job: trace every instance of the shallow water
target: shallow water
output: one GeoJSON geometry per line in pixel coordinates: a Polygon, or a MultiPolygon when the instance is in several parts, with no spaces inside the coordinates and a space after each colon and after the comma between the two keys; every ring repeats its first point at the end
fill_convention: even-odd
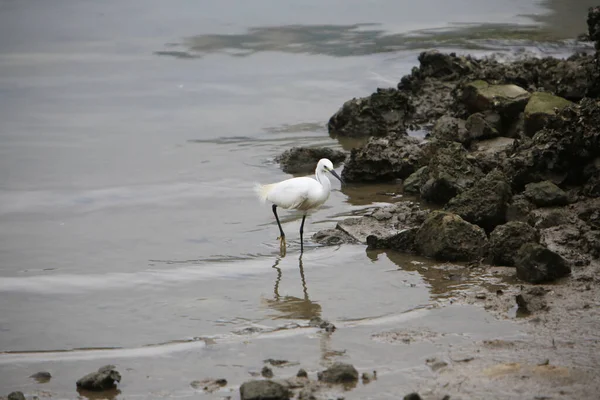
{"type": "MultiPolygon", "coordinates": [[[[402,371],[422,365],[427,355],[451,342],[520,334],[510,323],[499,323],[480,309],[460,307],[430,308],[441,295],[470,281],[416,267],[420,261],[394,254],[367,254],[362,246],[322,248],[310,243],[299,266],[298,215],[282,216],[290,247],[285,258],[278,257],[277,232],[269,207],[258,205],[251,191],[254,182],[273,182],[287,177],[272,160],[275,155],[295,145],[321,145],[348,149],[356,143],[329,139],[324,124],[346,99],[371,93],[375,87],[392,86],[415,65],[420,49],[435,47],[483,55],[499,52],[509,56],[526,51],[538,54],[566,55],[574,50],[575,43],[560,41],[584,30],[585,9],[594,2],[551,2],[462,0],[453,2],[344,1],[172,2],[149,1],[51,2],[0,0],[0,263],[0,394],[13,390],[45,391],[59,398],[75,398],[74,380],[108,362],[116,364],[125,377],[120,390],[130,398],[193,397],[192,380],[219,375],[235,386],[261,368],[263,358],[287,358],[314,372],[333,359],[348,360],[365,371],[375,368],[392,377],[347,395],[388,397],[410,383],[411,375],[402,371]],[[394,347],[371,337],[379,332],[401,328],[430,329],[438,339],[394,347]],[[322,335],[303,325],[315,315],[332,321],[340,328],[332,335],[322,335]],[[45,368],[54,375],[49,383],[37,384],[27,376],[45,368]],[[248,334],[247,327],[261,328],[263,332],[248,334]]],[[[340,187],[336,181],[328,204],[308,219],[306,236],[375,205],[402,200],[396,185],[340,187]]]]}

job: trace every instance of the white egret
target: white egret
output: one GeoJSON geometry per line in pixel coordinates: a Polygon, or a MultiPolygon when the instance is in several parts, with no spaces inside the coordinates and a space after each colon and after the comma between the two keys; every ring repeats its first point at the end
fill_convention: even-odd
{"type": "Polygon", "coordinates": [[[278,206],[285,209],[297,210],[304,212],[300,229],[301,252],[303,252],[303,229],[305,220],[307,213],[321,206],[329,198],[331,187],[331,183],[325,173],[330,173],[343,183],[342,179],[334,170],[333,163],[328,159],[323,159],[319,160],[315,172],[316,180],[308,177],[299,177],[286,180],[277,183],[264,185],[257,184],[255,190],[260,199],[264,202],[268,201],[273,203],[272,207],[280,232],[280,247],[284,250],[286,245],[285,234],[282,228],[278,217],[277,210],[278,206]]]}

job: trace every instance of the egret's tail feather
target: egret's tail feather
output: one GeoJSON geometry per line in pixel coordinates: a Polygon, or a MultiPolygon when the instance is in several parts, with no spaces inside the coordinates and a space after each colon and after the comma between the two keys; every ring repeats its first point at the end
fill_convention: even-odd
{"type": "Polygon", "coordinates": [[[256,194],[261,201],[262,203],[266,202],[268,195],[274,185],[272,184],[260,185],[262,184],[257,184],[254,186],[254,190],[256,194]]]}

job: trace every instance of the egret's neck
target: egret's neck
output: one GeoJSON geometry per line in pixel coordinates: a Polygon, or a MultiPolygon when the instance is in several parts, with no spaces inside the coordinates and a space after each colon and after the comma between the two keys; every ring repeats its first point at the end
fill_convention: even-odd
{"type": "Polygon", "coordinates": [[[319,171],[318,169],[315,173],[316,177],[316,180],[322,185],[325,192],[329,193],[331,189],[331,183],[330,181],[323,170],[319,171]]]}

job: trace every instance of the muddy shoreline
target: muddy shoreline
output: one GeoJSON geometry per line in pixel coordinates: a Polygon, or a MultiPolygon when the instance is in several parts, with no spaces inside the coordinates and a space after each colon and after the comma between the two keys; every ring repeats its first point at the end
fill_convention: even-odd
{"type": "MultiPolygon", "coordinates": [[[[507,63],[428,51],[419,56],[420,64],[393,89],[380,89],[369,97],[350,100],[328,121],[331,136],[370,137],[365,146],[351,151],[342,175],[349,182],[384,182],[397,179],[406,194],[418,194],[425,207],[412,202],[401,202],[337,224],[336,228],[317,233],[313,238],[323,244],[362,242],[372,251],[392,250],[430,257],[442,262],[441,270],[462,261],[464,267],[453,267],[465,274],[484,274],[503,287],[492,292],[487,285],[472,284],[468,290],[454,293],[448,303],[478,305],[501,319],[514,318],[530,335],[527,340],[476,343],[460,350],[464,359],[431,360],[433,378],[419,385],[422,398],[489,398],[595,398],[600,387],[597,377],[600,372],[600,302],[600,180],[600,53],[576,54],[565,60],[526,58],[507,63]],[[425,141],[409,137],[408,131],[423,129],[429,132],[425,141]],[[429,211],[428,204],[444,211],[429,211]]],[[[590,9],[588,16],[588,38],[600,49],[600,7],[590,9]]]]}

